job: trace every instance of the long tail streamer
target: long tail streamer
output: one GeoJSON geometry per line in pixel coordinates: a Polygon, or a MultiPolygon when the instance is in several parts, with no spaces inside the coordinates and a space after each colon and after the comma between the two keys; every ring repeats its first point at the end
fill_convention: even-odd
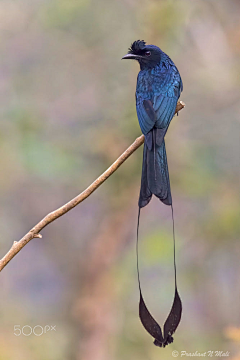
{"type": "Polygon", "coordinates": [[[163,347],[173,342],[173,338],[172,336],[176,330],[179,324],[181,319],[182,309],[182,305],[181,300],[178,293],[177,287],[176,264],[175,238],[174,218],[173,207],[171,204],[172,215],[173,233],[174,261],[174,266],[175,288],[175,292],[173,304],[169,314],[164,324],[163,333],[160,326],[153,317],[149,311],[147,307],[143,298],[141,287],[139,271],[139,256],[138,252],[139,232],[140,212],[141,208],[139,207],[138,215],[137,230],[136,254],[137,256],[137,272],[139,288],[140,295],[139,308],[139,316],[142,323],[147,332],[154,338],[154,343],[156,346],[163,347]]]}

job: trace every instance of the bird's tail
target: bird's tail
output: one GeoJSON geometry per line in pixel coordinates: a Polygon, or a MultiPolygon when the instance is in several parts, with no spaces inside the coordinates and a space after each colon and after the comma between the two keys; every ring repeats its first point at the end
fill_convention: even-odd
{"type": "Polygon", "coordinates": [[[153,194],[161,200],[164,204],[168,205],[172,205],[172,201],[170,185],[168,168],[166,150],[165,146],[164,135],[159,132],[159,129],[154,128],[145,138],[143,157],[142,175],[141,184],[140,194],[139,199],[139,207],[141,208],[147,205],[151,199],[152,195],[153,194]]]}

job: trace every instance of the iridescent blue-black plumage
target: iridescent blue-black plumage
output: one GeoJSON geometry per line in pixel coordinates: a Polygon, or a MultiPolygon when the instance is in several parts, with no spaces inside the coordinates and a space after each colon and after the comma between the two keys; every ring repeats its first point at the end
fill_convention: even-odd
{"type": "MultiPolygon", "coordinates": [[[[122,58],[125,59],[134,59],[138,61],[140,65],[140,71],[138,75],[136,93],[136,109],[140,127],[145,137],[143,156],[142,174],[141,185],[139,200],[139,209],[137,231],[137,245],[138,243],[138,234],[140,214],[140,209],[148,204],[153,194],[161,200],[165,205],[172,205],[172,201],[167,160],[165,144],[164,138],[170,123],[175,113],[177,102],[183,88],[182,81],[178,70],[171,59],[160,49],[156,46],[152,45],[148,45],[142,40],[138,40],[133,43],[129,49],[129,53],[122,58]]],[[[173,342],[173,334],[176,330],[181,319],[182,309],[182,305],[177,288],[175,254],[175,236],[174,239],[174,261],[175,283],[175,295],[172,307],[162,330],[149,311],[144,301],[142,294],[137,260],[137,267],[140,295],[139,310],[139,314],[142,324],[150,335],[155,339],[154,342],[155,346],[164,347],[173,342]]],[[[138,260],[138,245],[137,247],[137,258],[138,260]]],[[[173,207],[172,209],[172,218],[173,216],[173,207]]]]}
{"type": "Polygon", "coordinates": [[[133,43],[129,49],[128,55],[123,58],[135,59],[139,62],[141,70],[138,75],[136,91],[136,109],[140,127],[145,137],[141,187],[139,201],[139,206],[143,207],[147,205],[151,199],[152,194],[158,197],[161,201],[167,205],[171,205],[172,202],[166,152],[164,138],[171,120],[172,120],[180,94],[183,89],[182,81],[178,70],[172,60],[159,47],[152,45],[148,45],[142,40],[138,40],[133,43]]]}

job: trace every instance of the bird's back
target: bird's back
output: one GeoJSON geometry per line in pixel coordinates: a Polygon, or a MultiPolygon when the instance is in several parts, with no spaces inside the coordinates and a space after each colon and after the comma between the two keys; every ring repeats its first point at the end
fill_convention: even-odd
{"type": "Polygon", "coordinates": [[[174,114],[175,108],[181,92],[183,89],[182,80],[177,68],[171,59],[170,59],[164,52],[160,63],[153,68],[141,70],[138,75],[136,91],[136,104],[139,123],[142,131],[145,135],[154,127],[160,128],[168,126],[174,114]],[[153,121],[149,121],[150,115],[145,113],[144,100],[150,100],[152,104],[152,107],[155,113],[155,119],[150,119],[153,121]],[[167,108],[169,112],[166,112],[167,108]]]}

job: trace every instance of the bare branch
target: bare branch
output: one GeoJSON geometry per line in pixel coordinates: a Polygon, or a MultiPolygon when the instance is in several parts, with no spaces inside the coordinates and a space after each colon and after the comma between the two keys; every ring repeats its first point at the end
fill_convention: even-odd
{"type": "MultiPolygon", "coordinates": [[[[81,193],[77,196],[61,207],[45,216],[42,220],[29,231],[23,238],[18,241],[14,241],[13,245],[8,252],[0,261],[0,272],[9,262],[28,242],[34,238],[42,238],[40,231],[49,224],[58,218],[65,214],[79,204],[88,197],[104,182],[117,170],[126,159],[144,143],[144,134],[136,139],[132,145],[128,147],[120,157],[101,175],[86,189],[81,193]]],[[[181,100],[177,105],[175,113],[176,113],[185,107],[185,105],[181,100]]]]}

